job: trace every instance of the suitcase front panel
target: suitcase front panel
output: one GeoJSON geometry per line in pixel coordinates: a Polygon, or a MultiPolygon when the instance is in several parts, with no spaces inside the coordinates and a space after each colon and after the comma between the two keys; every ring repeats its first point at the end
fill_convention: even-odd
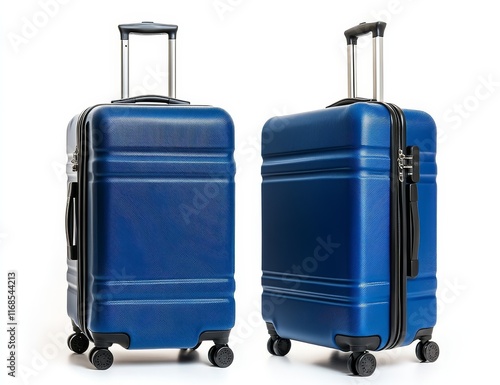
{"type": "MultiPolygon", "coordinates": [[[[274,137],[263,147],[262,188],[263,241],[263,314],[266,322],[271,322],[280,336],[326,346],[340,348],[335,341],[335,335],[359,337],[380,336],[379,349],[383,349],[388,341],[390,322],[390,156],[390,125],[385,107],[373,104],[358,103],[349,106],[272,119],[264,127],[263,138],[274,137]]],[[[421,179],[418,185],[421,235],[419,253],[420,269],[417,278],[407,278],[407,327],[403,345],[411,343],[422,329],[432,328],[436,320],[436,196],[435,125],[429,115],[418,111],[405,110],[407,125],[407,144],[420,146],[421,179]]]]}
{"type": "Polygon", "coordinates": [[[90,134],[88,169],[88,253],[87,257],[88,329],[96,333],[126,333],[130,338],[130,348],[192,347],[197,344],[200,335],[203,331],[232,329],[234,322],[234,163],[233,159],[234,137],[232,121],[223,110],[206,107],[109,106],[95,108],[88,118],[90,134]]]}
{"type": "MultiPolygon", "coordinates": [[[[331,347],[339,348],[335,341],[335,335],[358,336],[378,336],[382,348],[389,338],[390,292],[390,135],[389,114],[383,106],[357,104],[351,106],[289,116],[279,132],[274,132],[274,140],[263,149],[262,187],[263,243],[263,313],[265,321],[273,323],[279,336],[331,347]]],[[[274,126],[272,120],[265,125],[263,135],[274,126]]]]}

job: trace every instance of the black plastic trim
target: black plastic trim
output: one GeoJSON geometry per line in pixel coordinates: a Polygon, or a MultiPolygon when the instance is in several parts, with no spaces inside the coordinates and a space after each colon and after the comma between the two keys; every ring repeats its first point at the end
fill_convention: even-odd
{"type": "Polygon", "coordinates": [[[418,340],[420,340],[424,342],[428,341],[432,339],[433,329],[433,327],[429,328],[427,328],[419,329],[415,335],[413,341],[418,340]]]}
{"type": "Polygon", "coordinates": [[[393,104],[380,102],[375,103],[383,105],[389,110],[391,118],[391,237],[391,302],[391,316],[390,337],[385,349],[390,349],[399,346],[404,340],[407,328],[407,288],[406,284],[407,264],[407,236],[408,232],[407,225],[406,182],[399,180],[399,167],[396,161],[399,156],[399,149],[406,149],[406,123],[403,111],[398,107],[393,104]]]}
{"type": "Polygon", "coordinates": [[[269,322],[266,322],[266,325],[269,335],[274,338],[279,337],[279,336],[273,324],[269,322]]]}
{"type": "Polygon", "coordinates": [[[129,33],[146,34],[168,34],[170,40],[176,39],[176,35],[178,30],[178,25],[173,25],[161,24],[148,21],[145,21],[141,23],[126,24],[122,24],[118,26],[120,32],[121,40],[129,40],[129,33]]]}
{"type": "Polygon", "coordinates": [[[100,348],[107,348],[115,344],[120,344],[123,348],[128,349],[130,345],[130,337],[125,333],[98,333],[90,332],[91,335],[94,342],[95,347],[100,348]]]}
{"type": "Polygon", "coordinates": [[[117,104],[121,104],[142,103],[163,103],[171,105],[181,105],[190,104],[190,102],[174,98],[164,96],[156,95],[143,95],[139,96],[122,99],[114,100],[110,103],[117,104]]]}
{"type": "Polygon", "coordinates": [[[342,99],[326,107],[327,108],[329,108],[341,106],[345,106],[360,102],[374,102],[377,100],[366,98],[357,97],[355,98],[348,98],[342,99]]]}
{"type": "Polygon", "coordinates": [[[385,29],[387,24],[381,21],[369,23],[364,22],[356,26],[349,29],[344,32],[348,45],[356,45],[358,37],[371,32],[373,37],[373,38],[378,37],[383,37],[385,29]]]}
{"type": "Polygon", "coordinates": [[[198,341],[200,343],[203,341],[212,341],[216,344],[219,345],[219,344],[224,345],[228,343],[231,330],[224,330],[222,331],[206,331],[200,334],[198,341]]]}
{"type": "Polygon", "coordinates": [[[372,336],[359,337],[342,335],[335,335],[335,342],[340,349],[341,350],[347,352],[363,352],[367,350],[377,350],[380,345],[381,341],[381,337],[376,335],[372,336]]]}
{"type": "Polygon", "coordinates": [[[74,321],[74,320],[71,319],[71,323],[73,331],[76,333],[82,333],[81,329],[78,327],[74,321]]]}

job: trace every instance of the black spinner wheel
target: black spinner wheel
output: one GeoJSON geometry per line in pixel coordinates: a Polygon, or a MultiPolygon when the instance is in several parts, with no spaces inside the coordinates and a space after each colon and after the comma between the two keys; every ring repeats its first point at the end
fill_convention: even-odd
{"type": "Polygon", "coordinates": [[[89,346],[89,339],[82,333],[74,333],[68,337],[67,342],[69,349],[75,353],[80,354],[84,353],[88,348],[89,346]]]}
{"type": "Polygon", "coordinates": [[[353,375],[358,375],[363,377],[367,377],[372,375],[376,368],[376,359],[371,353],[367,352],[361,353],[352,353],[349,358],[347,363],[348,369],[353,375]]]}
{"type": "Polygon", "coordinates": [[[215,366],[216,365],[214,359],[214,352],[216,348],[216,345],[215,345],[211,347],[210,348],[208,352],[208,358],[211,364],[215,366]]]}
{"type": "Polygon", "coordinates": [[[268,352],[272,355],[276,355],[276,353],[275,353],[273,348],[274,340],[270,337],[267,342],[267,348],[268,352]]]}
{"type": "Polygon", "coordinates": [[[96,369],[101,370],[105,370],[111,367],[113,363],[113,356],[109,349],[105,348],[98,348],[94,347],[91,351],[89,355],[89,359],[96,369]]]}
{"type": "Polygon", "coordinates": [[[290,339],[278,337],[278,338],[274,340],[273,345],[272,347],[275,355],[278,356],[284,356],[290,352],[291,348],[291,343],[290,339]]]}
{"type": "Polygon", "coordinates": [[[428,341],[424,342],[420,341],[416,347],[416,355],[418,359],[422,362],[434,362],[438,359],[440,351],[437,343],[433,341],[428,341]]]}
{"type": "Polygon", "coordinates": [[[416,346],[415,351],[416,356],[419,361],[421,362],[425,362],[426,360],[424,356],[422,350],[423,344],[420,340],[416,346]]]}
{"type": "Polygon", "coordinates": [[[231,365],[234,358],[234,354],[230,347],[226,345],[214,345],[209,349],[208,356],[209,360],[213,365],[221,368],[225,368],[231,365]]]}
{"type": "Polygon", "coordinates": [[[358,375],[358,373],[355,366],[355,362],[354,353],[352,353],[349,357],[347,363],[347,368],[351,374],[352,373],[354,375],[358,375]]]}
{"type": "Polygon", "coordinates": [[[362,354],[356,359],[355,365],[356,369],[358,375],[364,377],[371,376],[374,372],[376,368],[376,360],[374,356],[370,353],[366,352],[362,354]]]}

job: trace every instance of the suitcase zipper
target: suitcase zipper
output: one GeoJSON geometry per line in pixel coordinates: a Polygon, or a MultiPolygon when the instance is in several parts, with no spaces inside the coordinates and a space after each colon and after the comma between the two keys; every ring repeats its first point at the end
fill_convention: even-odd
{"type": "Polygon", "coordinates": [[[77,268],[78,279],[77,292],[77,314],[80,330],[88,337],[90,341],[93,341],[92,334],[87,330],[86,314],[87,310],[86,301],[87,295],[86,290],[87,282],[86,278],[87,274],[86,259],[86,216],[85,214],[87,210],[86,191],[85,187],[86,183],[86,172],[85,168],[86,148],[87,139],[85,133],[85,122],[90,111],[100,105],[95,105],[84,110],[79,117],[77,125],[77,145],[71,162],[73,165],[73,171],[77,172],[78,195],[77,208],[77,259],[78,263],[77,268]]]}
{"type": "Polygon", "coordinates": [[[391,307],[391,320],[389,340],[384,349],[390,349],[399,346],[403,341],[406,335],[406,313],[407,291],[406,283],[407,261],[407,242],[408,238],[405,175],[406,155],[403,150],[406,146],[406,123],[403,111],[393,103],[375,102],[386,107],[390,113],[391,127],[391,183],[392,187],[391,196],[391,307]]]}
{"type": "MultiPolygon", "coordinates": [[[[399,346],[404,340],[406,336],[407,320],[406,308],[407,300],[407,292],[406,277],[414,273],[412,266],[419,263],[414,263],[412,255],[409,250],[416,250],[413,242],[417,236],[413,237],[409,230],[413,229],[418,221],[418,213],[415,202],[410,202],[410,208],[408,208],[406,184],[407,175],[413,183],[418,181],[418,173],[414,170],[416,162],[415,153],[405,153],[406,147],[406,123],[403,111],[396,105],[371,99],[361,98],[345,98],[327,107],[328,108],[349,105],[362,102],[382,105],[388,110],[390,118],[390,155],[391,161],[390,178],[391,182],[390,205],[390,241],[391,245],[390,288],[390,328],[388,341],[384,347],[378,349],[389,349],[399,346]],[[413,223],[407,222],[408,216],[413,223]],[[408,255],[412,257],[408,263],[408,255]]],[[[411,199],[413,194],[410,189],[409,195],[411,199]]]]}
{"type": "Polygon", "coordinates": [[[73,151],[73,156],[71,161],[72,165],[72,170],[73,172],[77,172],[78,170],[78,146],[76,146],[74,153],[73,151]]]}

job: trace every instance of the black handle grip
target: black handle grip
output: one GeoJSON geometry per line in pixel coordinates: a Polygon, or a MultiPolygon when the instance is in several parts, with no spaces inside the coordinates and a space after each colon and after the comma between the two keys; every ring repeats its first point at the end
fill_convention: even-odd
{"type": "Polygon", "coordinates": [[[68,194],[66,210],[66,227],[67,249],[67,258],[71,260],[76,260],[77,258],[76,233],[76,215],[77,189],[77,182],[71,182],[68,187],[68,194]]]}
{"type": "Polygon", "coordinates": [[[120,104],[139,103],[144,102],[153,103],[163,103],[173,105],[189,105],[190,102],[178,99],[157,95],[142,95],[140,96],[133,97],[122,99],[115,100],[111,102],[114,103],[120,104]]]}
{"type": "Polygon", "coordinates": [[[371,32],[373,37],[383,37],[386,26],[386,22],[378,21],[377,22],[367,23],[362,23],[345,31],[344,34],[347,40],[347,45],[355,45],[359,36],[366,34],[371,32]]]}
{"type": "Polygon", "coordinates": [[[151,22],[146,21],[141,23],[126,24],[122,24],[118,26],[121,36],[121,40],[129,40],[129,33],[148,34],[168,34],[169,39],[176,39],[176,34],[178,29],[178,25],[172,25],[162,24],[151,22]]]}
{"type": "Polygon", "coordinates": [[[408,249],[408,256],[407,275],[412,278],[414,278],[418,275],[419,265],[418,255],[420,239],[420,222],[418,210],[418,195],[417,184],[413,183],[408,186],[409,206],[409,226],[408,249]]]}

